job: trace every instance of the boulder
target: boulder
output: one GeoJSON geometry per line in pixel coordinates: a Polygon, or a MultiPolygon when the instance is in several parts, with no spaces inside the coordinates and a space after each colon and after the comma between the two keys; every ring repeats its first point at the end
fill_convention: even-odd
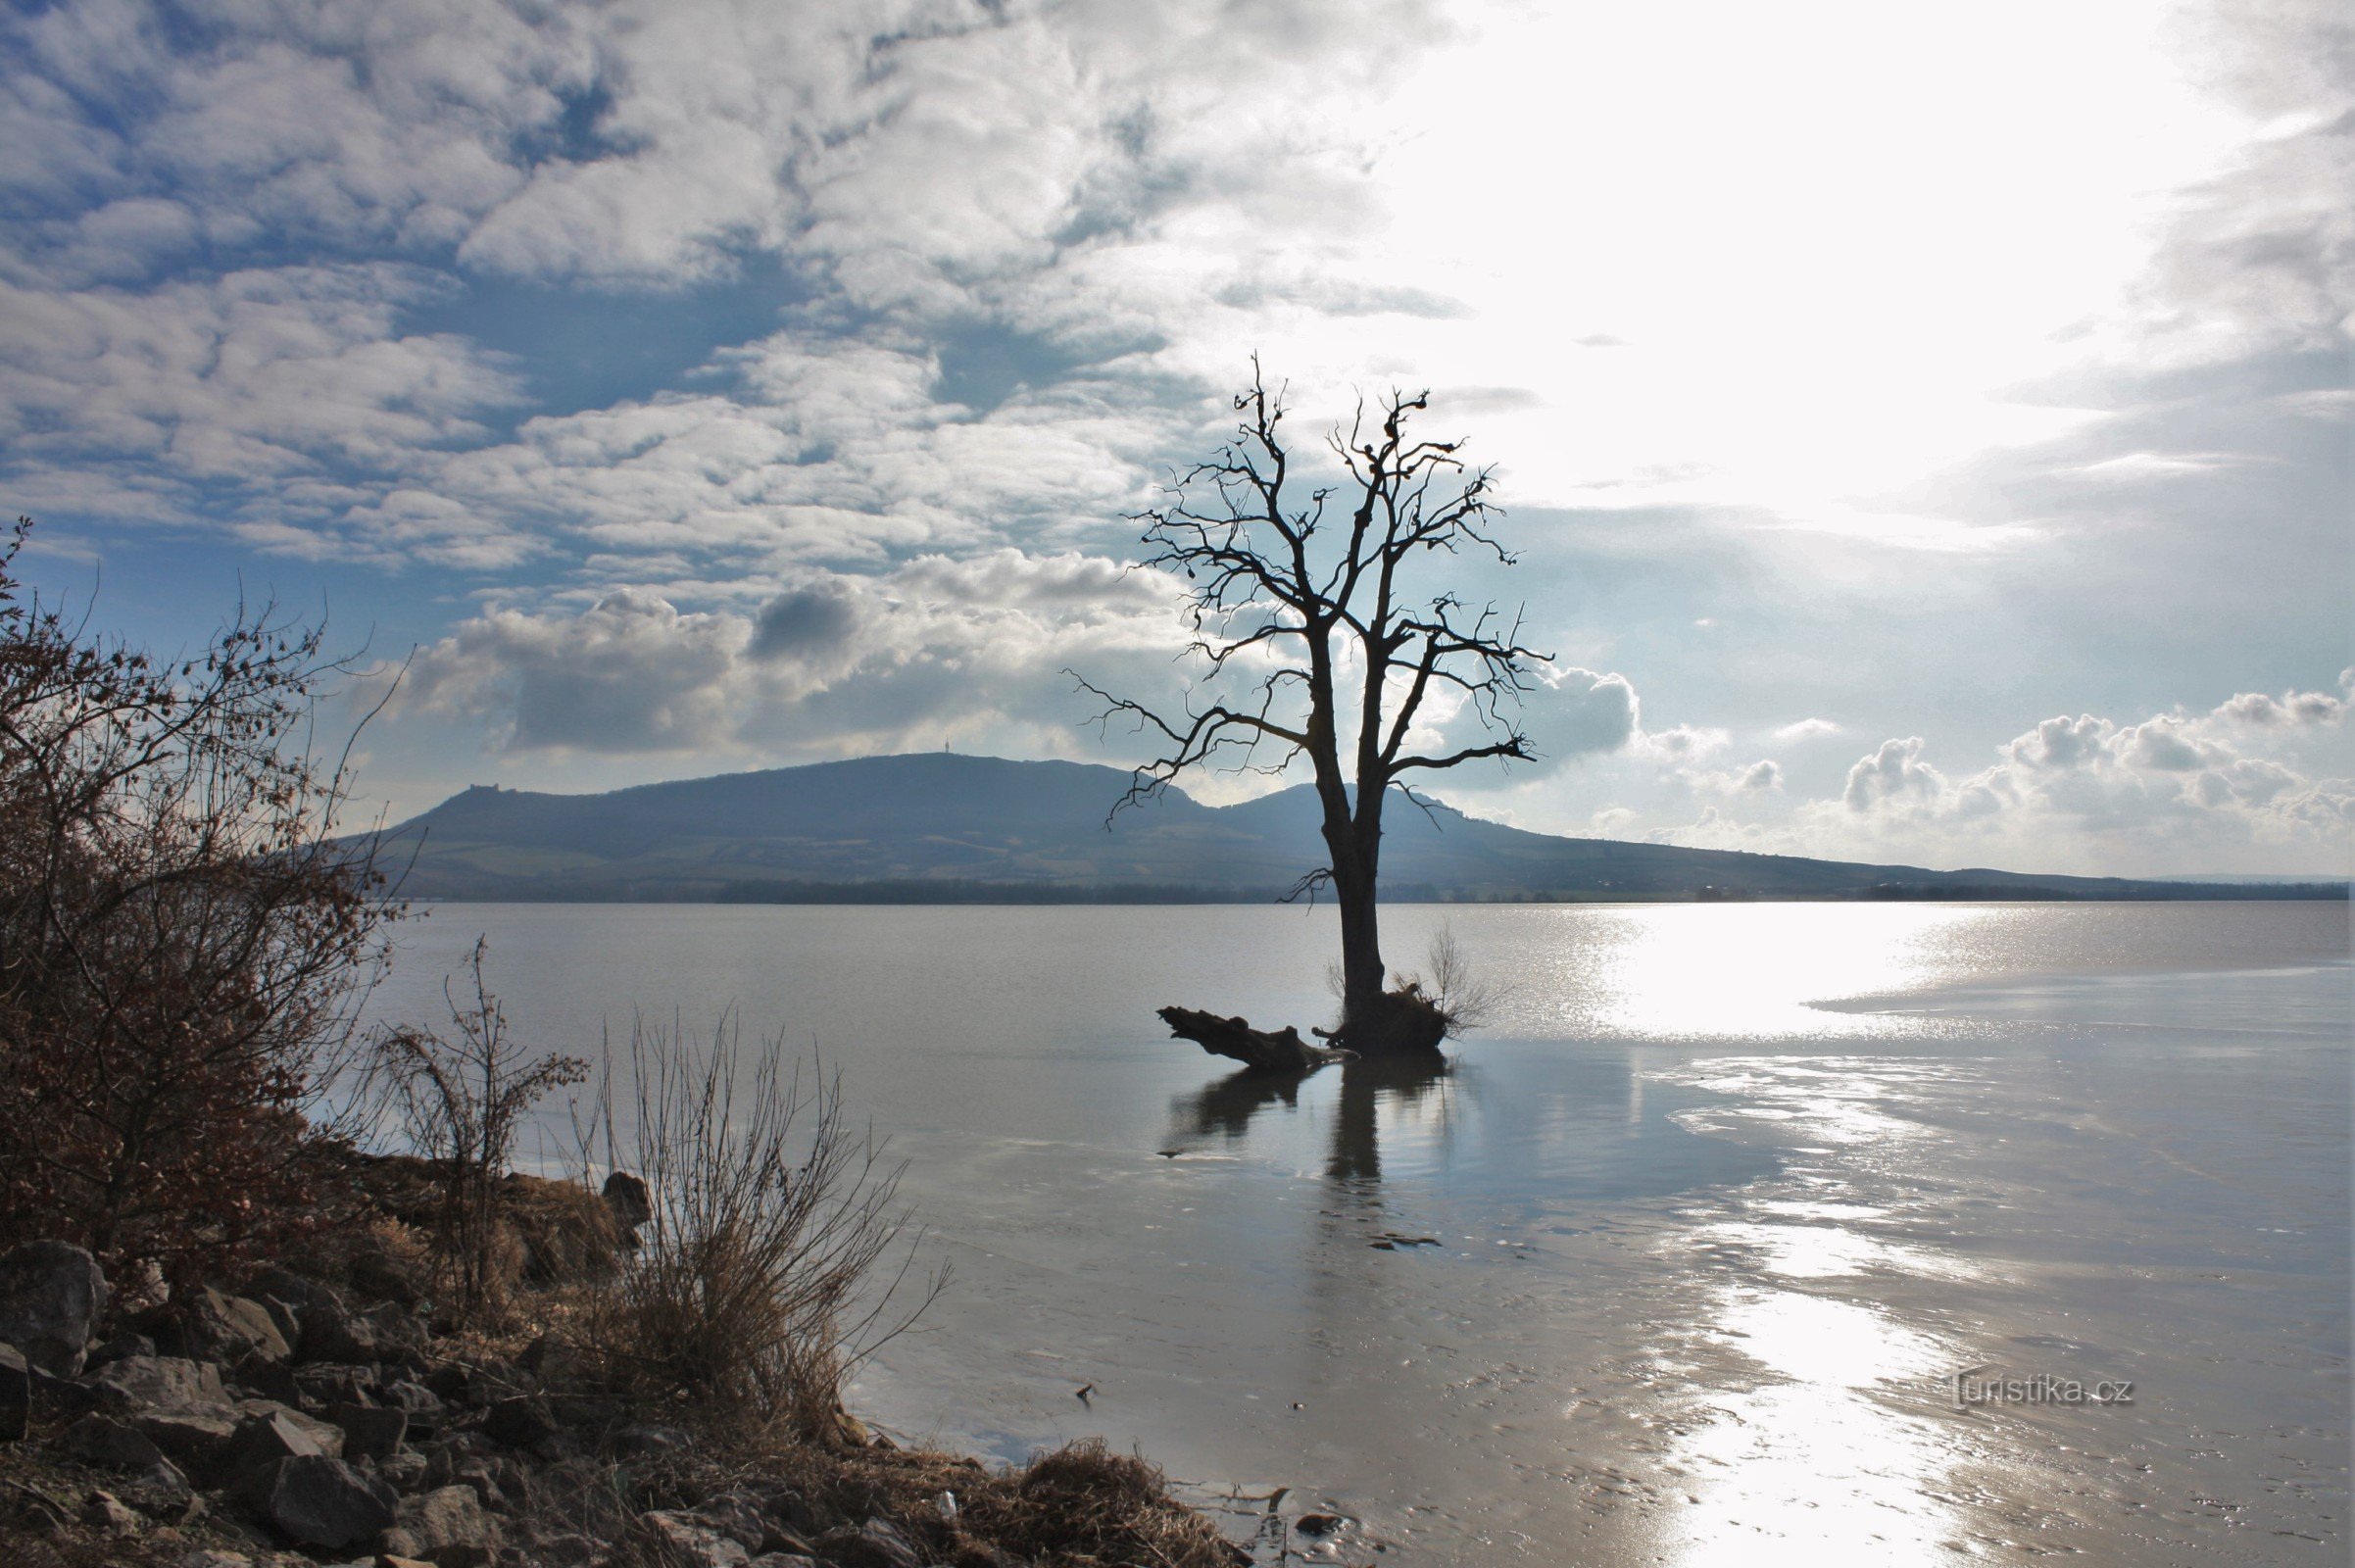
{"type": "Polygon", "coordinates": [[[168,1461],[162,1461],[131,1477],[121,1489],[124,1500],[150,1518],[172,1523],[183,1523],[202,1516],[208,1506],[179,1469],[168,1461]]]}
{"type": "Polygon", "coordinates": [[[84,1371],[91,1371],[103,1365],[135,1355],[154,1356],[159,1352],[155,1342],[147,1336],[133,1333],[116,1335],[89,1352],[85,1362],[84,1371]]]}
{"type": "Polygon", "coordinates": [[[424,1326],[400,1306],[387,1302],[360,1311],[352,1310],[331,1295],[322,1295],[302,1309],[301,1358],[308,1362],[364,1363],[412,1360],[424,1349],[428,1338],[424,1326]]]}
{"type": "MultiPolygon", "coordinates": [[[[240,1423],[226,1447],[221,1468],[239,1481],[263,1471],[279,1459],[300,1455],[334,1455],[310,1428],[320,1425],[290,1410],[280,1409],[248,1416],[240,1423]]],[[[342,1436],[339,1429],[328,1428],[340,1448],[342,1436]]]]}
{"type": "Polygon", "coordinates": [[[331,1288],[308,1279],[280,1266],[272,1265],[261,1269],[246,1280],[242,1293],[249,1298],[266,1302],[274,1300],[292,1308],[298,1315],[323,1303],[342,1305],[342,1298],[331,1288]]]}
{"type": "Polygon", "coordinates": [[[119,1411],[191,1406],[231,1408],[218,1367],[175,1357],[132,1355],[114,1361],[83,1381],[103,1408],[119,1411]]]}
{"type": "Polygon", "coordinates": [[[747,1568],[821,1568],[815,1559],[806,1554],[780,1551],[763,1554],[753,1559],[747,1568]]]}
{"type": "Polygon", "coordinates": [[[121,1470],[145,1471],[168,1462],[163,1451],[155,1442],[131,1426],[108,1416],[92,1414],[80,1418],[65,1431],[63,1442],[68,1451],[93,1464],[121,1470]]]}
{"type": "Polygon", "coordinates": [[[635,1174],[617,1170],[610,1174],[602,1189],[602,1197],[616,1223],[625,1235],[630,1235],[652,1218],[651,1193],[645,1181],[635,1174]]]}
{"type": "Polygon", "coordinates": [[[259,1473],[244,1492],[249,1501],[281,1535],[301,1544],[333,1549],[372,1543],[396,1522],[396,1498],[390,1491],[340,1460],[320,1453],[283,1456],[259,1473]]]}
{"type": "Polygon", "coordinates": [[[83,1368],[86,1347],[108,1301],[107,1284],[94,1258],[85,1250],[61,1242],[34,1242],[0,1254],[0,1342],[14,1347],[30,1365],[61,1377],[74,1377],[83,1368]]]}
{"type": "Polygon", "coordinates": [[[24,1356],[13,1346],[0,1344],[0,1442],[18,1442],[26,1435],[31,1403],[30,1370],[24,1356]]]}
{"type": "Polygon", "coordinates": [[[343,1433],[345,1455],[384,1461],[398,1452],[408,1431],[409,1414],[401,1408],[340,1403],[327,1408],[326,1419],[343,1433]]]}
{"type": "Polygon", "coordinates": [[[81,1381],[60,1377],[28,1362],[27,1372],[33,1409],[38,1414],[74,1417],[101,1408],[102,1401],[99,1394],[81,1381]]]}
{"type": "Polygon", "coordinates": [[[497,1463],[480,1457],[456,1462],[452,1468],[449,1484],[457,1489],[470,1491],[484,1508],[505,1509],[509,1503],[505,1483],[506,1479],[497,1463]]]}
{"type": "Polygon", "coordinates": [[[665,1561],[678,1563],[684,1568],[745,1568],[752,1556],[741,1544],[688,1513],[656,1509],[640,1515],[638,1522],[665,1561]]]}
{"type": "Polygon", "coordinates": [[[382,1386],[380,1371],[372,1365],[318,1364],[295,1368],[291,1375],[297,1402],[314,1413],[343,1403],[358,1404],[379,1402],[375,1396],[382,1386]]]}
{"type": "Polygon", "coordinates": [[[97,1407],[136,1429],[184,1468],[209,1472],[224,1453],[242,1416],[228,1399],[217,1367],[174,1357],[128,1356],[111,1363],[82,1381],[97,1407]]]}
{"type": "Polygon", "coordinates": [[[575,1532],[537,1537],[524,1551],[525,1560],[546,1568],[588,1568],[600,1558],[603,1550],[599,1543],[590,1537],[575,1532]]]}
{"type": "Polygon", "coordinates": [[[528,1396],[501,1399],[490,1406],[483,1423],[483,1432],[494,1441],[509,1447],[527,1448],[557,1436],[563,1429],[547,1399],[528,1396]]]}
{"type": "Polygon", "coordinates": [[[136,1534],[141,1526],[136,1513],[110,1493],[100,1490],[88,1494],[80,1511],[81,1523],[111,1536],[126,1536],[136,1534]]]}
{"type": "Polygon", "coordinates": [[[233,1405],[158,1407],[129,1412],[128,1420],[182,1467],[202,1473],[210,1473],[221,1467],[238,1431],[241,1419],[233,1405]]]}
{"type": "Polygon", "coordinates": [[[922,1568],[924,1560],[897,1528],[877,1517],[859,1527],[840,1527],[823,1535],[816,1544],[828,1562],[843,1568],[922,1568]]]}
{"type": "Polygon", "coordinates": [[[399,1493],[412,1494],[426,1490],[429,1462],[424,1455],[405,1446],[388,1456],[370,1461],[376,1474],[399,1493]]]}
{"type": "Polygon", "coordinates": [[[503,1541],[501,1526],[484,1508],[475,1493],[466,1486],[448,1486],[406,1500],[399,1507],[397,1528],[409,1537],[415,1547],[413,1554],[444,1568],[486,1568],[498,1559],[503,1541]]]}
{"type": "Polygon", "coordinates": [[[709,1500],[692,1511],[691,1518],[738,1543],[750,1553],[759,1551],[771,1535],[771,1528],[757,1501],[741,1495],[724,1495],[709,1500]]]}
{"type": "Polygon", "coordinates": [[[188,1298],[177,1321],[173,1348],[190,1358],[236,1367],[256,1360],[272,1364],[288,1360],[292,1354],[291,1347],[265,1305],[250,1298],[229,1296],[209,1286],[201,1288],[188,1298]]]}

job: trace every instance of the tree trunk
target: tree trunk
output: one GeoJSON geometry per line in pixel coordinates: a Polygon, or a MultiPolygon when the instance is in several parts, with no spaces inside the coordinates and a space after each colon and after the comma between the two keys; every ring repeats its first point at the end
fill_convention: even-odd
{"type": "Polygon", "coordinates": [[[1304,1043],[1293,1025],[1275,1032],[1254,1029],[1242,1017],[1226,1017],[1171,1004],[1158,1009],[1159,1015],[1171,1028],[1173,1036],[1194,1041],[1209,1053],[1244,1062],[1249,1069],[1259,1073],[1300,1075],[1338,1058],[1341,1053],[1304,1043]]]}
{"type": "Polygon", "coordinates": [[[1342,930],[1345,1026],[1372,1017],[1380,1006],[1387,972],[1379,948],[1377,897],[1373,883],[1352,877],[1346,879],[1337,874],[1335,881],[1342,930]]]}

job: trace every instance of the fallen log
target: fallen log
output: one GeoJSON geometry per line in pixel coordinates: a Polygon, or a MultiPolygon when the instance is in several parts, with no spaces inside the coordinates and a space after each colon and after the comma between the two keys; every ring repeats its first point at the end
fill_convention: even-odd
{"type": "Polygon", "coordinates": [[[1242,1017],[1223,1017],[1203,1011],[1172,1005],[1158,1008],[1158,1015],[1168,1024],[1174,1037],[1192,1040],[1209,1054],[1241,1061],[1251,1071],[1272,1074],[1303,1074],[1328,1063],[1348,1058],[1351,1053],[1314,1046],[1302,1040],[1294,1025],[1273,1033],[1253,1028],[1242,1017]]]}

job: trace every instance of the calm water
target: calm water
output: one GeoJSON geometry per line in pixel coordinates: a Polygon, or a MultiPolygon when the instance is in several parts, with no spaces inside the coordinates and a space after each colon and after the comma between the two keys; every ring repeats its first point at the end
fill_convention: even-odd
{"type": "Polygon", "coordinates": [[[707,1024],[719,1008],[845,1067],[853,1097],[911,1163],[905,1189],[958,1277],[921,1337],[902,1341],[861,1379],[856,1404],[890,1429],[1004,1457],[1097,1432],[1230,1504],[1239,1536],[1279,1487],[1278,1519],[1328,1505],[1357,1521],[1323,1554],[1357,1563],[1849,1563],[2074,1556],[2094,1563],[2340,1563],[2348,1558],[2350,934],[2343,905],[1859,906],[1763,906],[1395,909],[1386,937],[1393,964],[1409,968],[1441,918],[1508,996],[1446,1074],[1405,1081],[1333,1069],[1276,1096],[1162,1032],[1152,1008],[1172,1001],[1304,1026],[1326,1020],[1330,919],[1275,907],[977,909],[445,906],[412,928],[384,1012],[421,1017],[478,931],[516,1027],[546,1048],[582,1051],[636,1009],[707,1024]],[[1956,1404],[1954,1373],[2132,1381],[2132,1405],[1956,1404]]]}

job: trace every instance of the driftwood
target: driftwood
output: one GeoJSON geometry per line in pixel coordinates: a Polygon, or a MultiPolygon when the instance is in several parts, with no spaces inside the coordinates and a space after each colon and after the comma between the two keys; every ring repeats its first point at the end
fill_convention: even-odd
{"type": "Polygon", "coordinates": [[[1333,1061],[1347,1059],[1351,1053],[1324,1048],[1304,1042],[1294,1025],[1273,1033],[1253,1028],[1242,1017],[1222,1017],[1208,1012],[1172,1005],[1158,1009],[1158,1015],[1168,1024],[1174,1037],[1192,1040],[1208,1053],[1241,1061],[1251,1071],[1270,1074],[1302,1074],[1333,1061]]]}

